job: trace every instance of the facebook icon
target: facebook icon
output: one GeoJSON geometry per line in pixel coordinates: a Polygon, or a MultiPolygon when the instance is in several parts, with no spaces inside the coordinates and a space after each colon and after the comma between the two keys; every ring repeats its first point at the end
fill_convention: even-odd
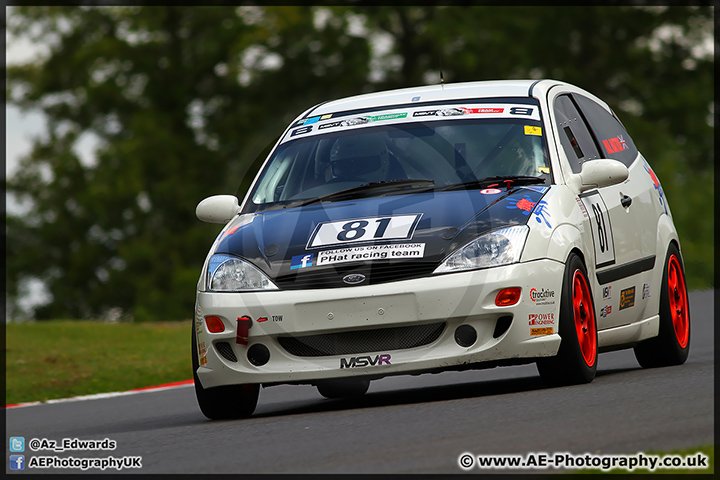
{"type": "Polygon", "coordinates": [[[25,462],[24,455],[11,455],[10,458],[10,470],[24,470],[24,466],[25,462]]]}
{"type": "Polygon", "coordinates": [[[295,269],[308,267],[312,266],[313,258],[314,254],[307,254],[305,255],[300,255],[292,257],[291,261],[291,265],[290,269],[295,269]]]}

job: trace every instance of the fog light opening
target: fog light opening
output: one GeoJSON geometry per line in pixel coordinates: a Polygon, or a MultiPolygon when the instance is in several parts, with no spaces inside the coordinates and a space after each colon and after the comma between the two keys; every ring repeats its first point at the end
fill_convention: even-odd
{"type": "Polygon", "coordinates": [[[493,338],[498,338],[504,334],[509,328],[511,324],[513,317],[511,316],[505,316],[498,318],[493,334],[493,338]]]}
{"type": "Polygon", "coordinates": [[[222,333],[225,329],[224,324],[220,318],[213,316],[205,316],[205,321],[208,331],[212,333],[222,333]]]}
{"type": "Polygon", "coordinates": [[[513,287],[501,290],[496,296],[495,302],[496,306],[509,306],[514,305],[520,301],[521,295],[521,287],[513,287]]]}
{"type": "Polygon", "coordinates": [[[472,326],[468,325],[460,325],[455,331],[454,337],[456,342],[459,346],[466,348],[472,346],[476,342],[477,338],[477,332],[472,326]]]}
{"type": "Polygon", "coordinates": [[[247,353],[247,357],[250,363],[256,366],[260,366],[264,365],[268,362],[270,357],[270,353],[267,347],[261,344],[254,344],[249,348],[247,353]]]}

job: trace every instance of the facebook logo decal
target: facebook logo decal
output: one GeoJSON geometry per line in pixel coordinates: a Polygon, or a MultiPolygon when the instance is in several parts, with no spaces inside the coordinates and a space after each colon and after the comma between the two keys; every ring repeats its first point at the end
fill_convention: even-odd
{"type": "Polygon", "coordinates": [[[25,448],[25,441],[24,437],[10,437],[10,451],[13,452],[24,452],[25,448]]]}
{"type": "Polygon", "coordinates": [[[312,266],[314,254],[308,254],[304,255],[300,255],[292,257],[291,261],[291,265],[290,269],[295,269],[308,267],[312,266]]]}
{"type": "Polygon", "coordinates": [[[10,455],[10,470],[24,470],[25,466],[25,460],[24,455],[10,455]]]}

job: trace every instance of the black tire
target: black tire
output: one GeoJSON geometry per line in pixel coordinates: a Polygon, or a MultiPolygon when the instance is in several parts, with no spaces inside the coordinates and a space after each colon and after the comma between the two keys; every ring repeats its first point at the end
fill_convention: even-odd
{"type": "Polygon", "coordinates": [[[192,349],[191,354],[195,392],[198,404],[203,415],[212,420],[246,418],[252,415],[256,407],[259,395],[259,384],[250,384],[232,385],[208,388],[203,387],[197,375],[197,370],[199,366],[195,325],[193,321],[192,340],[192,349]]]}
{"type": "Polygon", "coordinates": [[[589,383],[594,379],[597,369],[597,330],[594,305],[585,267],[578,255],[571,253],[567,261],[563,280],[559,320],[559,334],[562,339],[557,356],[538,359],[535,364],[543,381],[553,386],[589,383]]]}
{"type": "Polygon", "coordinates": [[[671,244],[668,249],[664,267],[661,288],[659,313],[660,319],[658,336],[640,343],[634,349],[635,356],[642,368],[650,368],[679,365],[684,364],[688,357],[690,346],[690,317],[689,304],[682,259],[679,251],[675,244],[671,244]]]}
{"type": "Polygon", "coordinates": [[[369,389],[370,380],[361,378],[341,378],[339,379],[331,379],[320,381],[316,384],[318,391],[323,397],[331,399],[341,398],[358,397],[364,395],[369,389]]]}

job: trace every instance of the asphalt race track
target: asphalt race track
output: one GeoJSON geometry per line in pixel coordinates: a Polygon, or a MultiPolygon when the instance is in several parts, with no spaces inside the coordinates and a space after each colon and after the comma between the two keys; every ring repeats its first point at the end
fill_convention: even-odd
{"type": "MultiPolygon", "coordinates": [[[[410,377],[390,377],[372,383],[368,394],[358,400],[326,400],[310,386],[279,386],[262,389],[256,415],[246,420],[212,422],[204,418],[197,406],[192,386],[104,399],[41,405],[6,410],[6,442],[13,436],[61,441],[65,439],[112,440],[118,445],[111,451],[24,452],[26,464],[34,457],[51,456],[62,458],[141,457],[141,469],[121,470],[125,473],[464,473],[457,463],[460,455],[549,453],[604,454],[658,451],[714,444],[714,291],[691,293],[691,355],[684,366],[645,370],[638,365],[631,350],[600,354],[598,375],[590,385],[547,389],[541,382],[534,365],[410,377]]],[[[79,469],[52,469],[11,472],[6,459],[6,473],[81,473],[79,469]]],[[[535,473],[556,473],[551,469],[535,473]]]]}

